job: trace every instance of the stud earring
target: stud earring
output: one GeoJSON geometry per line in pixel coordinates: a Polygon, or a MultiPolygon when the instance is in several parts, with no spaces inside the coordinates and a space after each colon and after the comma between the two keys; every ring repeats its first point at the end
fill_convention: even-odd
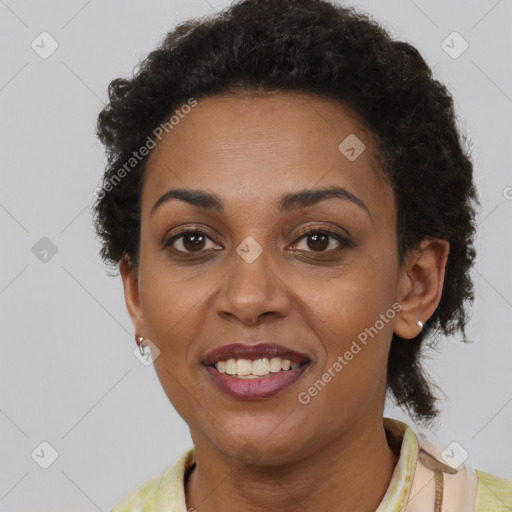
{"type": "Polygon", "coordinates": [[[418,319],[417,324],[419,328],[421,333],[424,324],[420,321],[418,319]]]}
{"type": "Polygon", "coordinates": [[[138,336],[137,338],[139,350],[142,357],[146,356],[145,355],[145,347],[148,345],[144,345],[141,343],[145,340],[144,339],[142,336],[138,336]]]}

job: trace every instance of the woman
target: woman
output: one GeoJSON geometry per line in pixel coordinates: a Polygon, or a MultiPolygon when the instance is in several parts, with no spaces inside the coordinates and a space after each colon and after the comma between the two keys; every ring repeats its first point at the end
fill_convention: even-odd
{"type": "Polygon", "coordinates": [[[426,338],[437,332],[464,334],[466,304],[474,298],[469,272],[474,260],[475,208],[477,201],[470,160],[460,144],[451,97],[412,45],[392,40],[381,26],[350,8],[315,0],[251,0],[239,2],[212,18],[188,21],[169,33],[161,45],[146,58],[133,78],[113,80],[109,88],[110,104],[99,114],[98,135],[106,147],[109,160],[95,208],[103,259],[120,268],[127,306],[142,355],[149,351],[162,386],[174,407],[188,424],[194,445],[164,473],[138,488],[115,507],[115,511],[353,510],[361,511],[511,510],[512,483],[466,466],[461,446],[431,446],[402,422],[382,417],[386,391],[416,419],[427,423],[438,414],[430,384],[422,371],[420,349],[426,338]]]}

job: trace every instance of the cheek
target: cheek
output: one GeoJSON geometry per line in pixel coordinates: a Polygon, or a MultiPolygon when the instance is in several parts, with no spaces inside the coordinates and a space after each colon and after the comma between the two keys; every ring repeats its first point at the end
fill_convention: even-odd
{"type": "MultiPolygon", "coordinates": [[[[342,332],[354,339],[364,329],[374,325],[379,318],[389,310],[388,317],[394,314],[393,304],[396,293],[396,265],[393,254],[376,257],[366,253],[361,253],[347,269],[335,279],[328,282],[314,300],[324,319],[332,325],[334,332],[342,332]]],[[[383,326],[379,323],[379,330],[386,330],[383,326]]],[[[389,326],[390,321],[385,324],[389,326]]]]}
{"type": "Polygon", "coordinates": [[[344,400],[346,405],[350,410],[350,404],[356,407],[357,401],[369,396],[375,388],[381,386],[381,381],[386,379],[386,364],[397,306],[393,307],[395,288],[393,257],[368,259],[362,258],[342,276],[328,284],[313,300],[323,316],[326,327],[321,338],[327,355],[327,360],[322,362],[314,377],[317,379],[327,372],[326,379],[330,379],[326,396],[331,394],[334,400],[344,400]]]}
{"type": "Polygon", "coordinates": [[[379,407],[384,396],[387,370],[387,357],[393,330],[392,320],[395,313],[393,309],[380,308],[378,301],[372,301],[367,295],[364,299],[356,303],[348,301],[343,303],[343,309],[329,319],[329,328],[322,340],[326,354],[326,359],[321,361],[308,378],[302,391],[300,404],[308,400],[310,413],[305,421],[315,422],[313,417],[322,418],[323,428],[335,434],[337,427],[341,423],[354,421],[357,416],[379,407]],[[385,320],[380,319],[383,313],[385,320]]]}
{"type": "Polygon", "coordinates": [[[207,285],[199,279],[195,283],[183,278],[183,273],[170,273],[168,268],[152,261],[143,268],[141,259],[140,297],[144,320],[145,335],[156,344],[160,351],[158,358],[154,362],[154,367],[163,390],[175,409],[191,425],[195,417],[194,408],[199,402],[191,398],[201,395],[195,384],[190,368],[185,362],[190,359],[191,349],[194,345],[194,340],[198,339],[200,327],[204,322],[204,308],[201,304],[208,289],[207,285]]]}
{"type": "Polygon", "coordinates": [[[164,352],[175,352],[187,348],[184,344],[177,341],[186,339],[186,332],[194,321],[201,307],[201,299],[208,291],[208,283],[203,280],[191,281],[184,278],[184,272],[170,272],[169,266],[163,265],[153,259],[145,265],[141,257],[141,270],[139,279],[141,306],[143,312],[146,335],[164,352]]]}
{"type": "Polygon", "coordinates": [[[359,294],[350,294],[339,296],[338,307],[328,320],[329,328],[323,342],[327,355],[325,366],[319,370],[323,372],[330,371],[342,376],[341,380],[346,380],[345,384],[339,388],[342,393],[349,390],[353,394],[358,395],[366,386],[365,382],[374,380],[378,375],[381,379],[385,372],[385,365],[392,335],[394,318],[396,314],[392,304],[375,294],[363,294],[361,290],[359,294]]]}

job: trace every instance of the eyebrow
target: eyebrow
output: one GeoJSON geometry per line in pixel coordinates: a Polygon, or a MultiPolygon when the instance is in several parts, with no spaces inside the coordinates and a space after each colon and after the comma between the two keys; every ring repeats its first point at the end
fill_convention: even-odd
{"type": "MultiPolygon", "coordinates": [[[[312,206],[322,201],[333,198],[337,198],[350,201],[366,211],[372,219],[371,213],[365,203],[359,198],[342,187],[335,186],[333,187],[318,189],[305,189],[286,194],[279,199],[278,208],[278,213],[287,213],[312,206]]],[[[168,191],[159,198],[153,206],[149,215],[151,215],[163,204],[173,199],[177,199],[197,207],[214,211],[220,213],[224,212],[223,202],[218,195],[201,190],[181,189],[173,189],[168,191]]]]}

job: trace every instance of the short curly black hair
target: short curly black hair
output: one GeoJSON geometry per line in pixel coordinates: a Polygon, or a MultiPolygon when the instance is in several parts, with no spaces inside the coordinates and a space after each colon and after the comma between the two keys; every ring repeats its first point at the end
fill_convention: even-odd
{"type": "Polygon", "coordinates": [[[246,0],[237,2],[213,16],[189,19],[169,32],[155,50],[139,63],[131,78],[116,78],[108,85],[109,103],[98,116],[97,135],[106,148],[108,162],[93,210],[96,230],[102,243],[101,258],[115,267],[126,254],[136,265],[138,260],[140,229],[140,197],[146,157],[134,159],[135,151],[147,144],[156,127],[169,119],[170,114],[194,98],[246,91],[279,91],[309,93],[336,100],[352,110],[375,139],[383,175],[393,188],[397,206],[397,232],[399,261],[425,237],[430,236],[449,241],[450,247],[440,303],[420,334],[410,341],[393,334],[388,361],[387,392],[416,420],[427,424],[439,414],[431,383],[421,365],[422,341],[435,333],[453,334],[460,329],[466,342],[467,306],[475,299],[470,271],[475,259],[474,237],[476,208],[479,203],[473,179],[473,165],[457,129],[453,101],[445,85],[433,78],[432,72],[418,51],[408,43],[396,40],[370,16],[350,6],[339,6],[324,0],[246,0]]]}

